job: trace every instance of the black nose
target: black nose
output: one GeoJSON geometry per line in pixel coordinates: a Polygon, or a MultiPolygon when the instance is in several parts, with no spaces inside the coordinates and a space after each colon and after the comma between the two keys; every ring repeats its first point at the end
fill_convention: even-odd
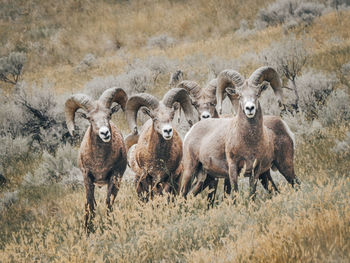
{"type": "Polygon", "coordinates": [[[164,129],[164,132],[170,134],[172,132],[172,128],[168,128],[170,129],[164,129]]]}
{"type": "Polygon", "coordinates": [[[109,133],[108,129],[106,132],[101,132],[102,135],[107,136],[109,133]]]}
{"type": "Polygon", "coordinates": [[[208,115],[202,115],[202,118],[205,119],[211,117],[208,115]]]}
{"type": "Polygon", "coordinates": [[[255,107],[252,105],[253,106],[248,107],[250,106],[246,106],[246,110],[250,111],[250,112],[254,110],[255,107]]]}

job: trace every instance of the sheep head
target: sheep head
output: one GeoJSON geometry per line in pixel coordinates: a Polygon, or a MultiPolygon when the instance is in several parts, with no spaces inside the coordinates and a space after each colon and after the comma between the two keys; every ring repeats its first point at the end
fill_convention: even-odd
{"type": "Polygon", "coordinates": [[[82,116],[88,120],[89,120],[93,134],[97,134],[102,141],[108,143],[111,139],[111,134],[110,121],[112,114],[116,112],[121,108],[125,111],[126,103],[128,99],[127,95],[123,89],[119,88],[110,88],[103,93],[98,100],[94,101],[88,96],[84,94],[76,94],[67,99],[65,105],[65,109],[66,123],[70,134],[73,135],[74,129],[74,120],[76,111],[79,109],[83,110],[82,116]],[[113,106],[113,102],[116,102],[117,104],[113,106]]]}
{"type": "Polygon", "coordinates": [[[179,86],[177,87],[186,89],[190,95],[192,101],[192,105],[194,106],[198,113],[200,119],[205,119],[213,117],[217,115],[216,108],[215,108],[217,103],[216,96],[217,79],[213,79],[203,90],[195,81],[183,81],[177,85],[179,86]]]}
{"type": "Polygon", "coordinates": [[[192,123],[191,116],[192,118],[192,112],[191,101],[187,92],[183,89],[175,88],[168,91],[164,96],[162,101],[160,102],[153,96],[149,94],[144,93],[135,95],[130,98],[127,104],[126,111],[127,118],[132,134],[137,134],[138,132],[136,121],[137,115],[138,110],[142,107],[143,112],[151,118],[153,122],[153,127],[156,132],[162,136],[166,140],[170,140],[173,135],[172,119],[173,120],[175,113],[179,106],[183,108],[186,117],[190,124],[192,123]]]}
{"type": "Polygon", "coordinates": [[[231,96],[239,100],[239,104],[242,110],[248,118],[254,118],[259,107],[259,99],[263,91],[266,90],[269,85],[271,86],[277,98],[281,107],[282,104],[282,98],[283,94],[282,89],[281,82],[277,72],[273,68],[269,67],[261,67],[252,73],[249,79],[245,81],[242,85],[238,86],[230,87],[226,87],[225,91],[231,96]]]}

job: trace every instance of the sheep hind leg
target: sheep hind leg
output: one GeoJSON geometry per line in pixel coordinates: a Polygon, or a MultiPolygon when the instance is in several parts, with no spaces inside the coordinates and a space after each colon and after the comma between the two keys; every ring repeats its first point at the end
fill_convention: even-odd
{"type": "Polygon", "coordinates": [[[229,178],[225,178],[224,181],[224,189],[225,195],[230,196],[232,189],[229,178]]]}
{"type": "Polygon", "coordinates": [[[270,194],[274,192],[279,193],[279,191],[272,178],[270,172],[270,170],[268,170],[260,175],[259,178],[260,181],[265,190],[269,192],[270,194]],[[271,183],[272,189],[269,186],[269,182],[271,183]]]}
{"type": "Polygon", "coordinates": [[[275,162],[275,166],[276,166],[278,170],[292,186],[293,188],[297,185],[298,186],[300,185],[300,181],[295,174],[293,165],[289,165],[288,163],[284,162],[275,162]]]}
{"type": "Polygon", "coordinates": [[[86,193],[85,213],[84,219],[84,223],[85,231],[89,234],[92,230],[93,232],[93,219],[95,216],[95,206],[96,202],[94,196],[94,187],[95,187],[90,176],[92,175],[88,174],[84,177],[84,181],[86,193]]]}
{"type": "Polygon", "coordinates": [[[189,191],[192,183],[192,179],[195,178],[196,171],[199,165],[199,162],[193,159],[193,160],[185,158],[184,159],[184,165],[183,174],[180,191],[182,196],[185,198],[186,198],[189,191]]]}
{"type": "Polygon", "coordinates": [[[109,179],[107,194],[106,201],[107,209],[108,207],[107,214],[112,211],[112,206],[114,202],[120,187],[121,177],[117,175],[111,176],[110,181],[109,179]]]}
{"type": "Polygon", "coordinates": [[[208,176],[205,170],[204,169],[200,169],[197,174],[196,177],[197,177],[197,181],[195,185],[194,186],[191,191],[194,196],[198,195],[201,192],[208,186],[208,176]]]}
{"type": "Polygon", "coordinates": [[[213,207],[214,205],[218,183],[218,179],[216,178],[212,178],[209,176],[208,175],[207,180],[209,180],[209,193],[207,199],[209,203],[208,204],[208,210],[209,208],[209,207],[213,207]]]}

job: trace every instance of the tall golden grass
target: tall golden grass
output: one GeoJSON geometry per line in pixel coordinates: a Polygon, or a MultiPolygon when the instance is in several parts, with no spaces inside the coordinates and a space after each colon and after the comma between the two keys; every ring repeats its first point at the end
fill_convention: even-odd
{"type": "Polygon", "coordinates": [[[240,178],[240,194],[237,204],[233,204],[231,199],[222,200],[222,184],[220,188],[218,202],[213,208],[208,210],[205,196],[185,200],[178,198],[173,202],[169,202],[166,196],[157,198],[151,202],[146,204],[139,202],[132,183],[124,182],[116,200],[112,214],[108,218],[104,204],[105,189],[97,189],[97,215],[94,222],[96,229],[88,238],[83,228],[84,189],[65,190],[55,186],[48,186],[28,189],[22,193],[22,200],[1,217],[3,235],[1,239],[0,258],[5,262],[31,261],[74,262],[245,262],[348,262],[350,253],[350,208],[349,204],[350,193],[347,160],[330,151],[323,151],[331,145],[333,135],[341,138],[348,127],[331,128],[326,131],[329,137],[323,140],[318,140],[314,137],[308,139],[314,142],[306,142],[298,145],[296,156],[297,173],[302,182],[299,190],[292,189],[281,176],[273,175],[282,193],[270,197],[259,184],[256,202],[249,202],[247,187],[248,182],[240,178]]]}

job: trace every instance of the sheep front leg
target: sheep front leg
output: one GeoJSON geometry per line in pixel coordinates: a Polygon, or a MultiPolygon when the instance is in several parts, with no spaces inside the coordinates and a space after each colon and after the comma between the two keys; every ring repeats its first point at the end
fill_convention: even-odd
{"type": "Polygon", "coordinates": [[[84,225],[87,232],[88,233],[92,230],[93,224],[92,226],[92,221],[95,215],[95,202],[96,204],[94,197],[94,187],[95,187],[91,178],[91,175],[88,171],[84,176],[84,182],[86,193],[85,215],[85,225],[84,225]]]}
{"type": "Polygon", "coordinates": [[[233,186],[234,192],[234,202],[236,198],[236,196],[238,193],[238,176],[237,165],[235,161],[231,161],[229,165],[229,175],[230,185],[233,186]]]}
{"type": "Polygon", "coordinates": [[[108,189],[107,193],[106,204],[108,209],[108,213],[112,211],[112,206],[119,190],[121,181],[121,177],[117,172],[116,174],[111,176],[108,183],[108,189]],[[112,199],[111,197],[112,195],[112,199]]]}
{"type": "Polygon", "coordinates": [[[253,173],[249,178],[249,187],[250,189],[249,198],[254,201],[256,196],[257,179],[256,178],[253,173]]]}

